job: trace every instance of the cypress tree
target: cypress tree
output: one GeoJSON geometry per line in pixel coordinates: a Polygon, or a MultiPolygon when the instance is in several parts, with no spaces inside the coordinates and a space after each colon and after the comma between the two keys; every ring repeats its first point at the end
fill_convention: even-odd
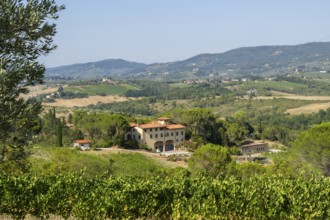
{"type": "Polygon", "coordinates": [[[62,139],[62,134],[63,136],[62,131],[62,124],[60,120],[61,119],[57,119],[57,146],[61,147],[63,146],[62,139]]]}

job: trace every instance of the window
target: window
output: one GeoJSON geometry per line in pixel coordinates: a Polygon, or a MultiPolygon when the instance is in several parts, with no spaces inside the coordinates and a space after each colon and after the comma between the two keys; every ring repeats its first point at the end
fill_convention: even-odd
{"type": "Polygon", "coordinates": [[[134,133],[136,130],[134,127],[133,129],[132,129],[134,133]]]}
{"type": "Polygon", "coordinates": [[[150,137],[152,140],[152,135],[150,133],[150,137]]]}
{"type": "Polygon", "coordinates": [[[147,132],[147,129],[144,129],[144,132],[147,132]]]}
{"type": "Polygon", "coordinates": [[[152,128],[150,128],[150,132],[152,132],[152,128]]]}
{"type": "Polygon", "coordinates": [[[177,142],[179,142],[177,138],[176,141],[177,142]]]}
{"type": "Polygon", "coordinates": [[[176,136],[177,135],[180,133],[176,132],[176,136]]]}
{"type": "Polygon", "coordinates": [[[159,128],[155,128],[155,131],[159,130],[157,129],[159,128]]]}
{"type": "Polygon", "coordinates": [[[141,136],[139,134],[138,137],[139,141],[141,138],[141,136]]]}
{"type": "Polygon", "coordinates": [[[133,139],[135,139],[135,135],[133,135],[133,139]]]}
{"type": "Polygon", "coordinates": [[[171,136],[173,136],[173,132],[171,132],[171,136]]]}
{"type": "Polygon", "coordinates": [[[158,134],[155,134],[155,138],[158,138],[158,134]]]}
{"type": "Polygon", "coordinates": [[[181,131],[181,135],[184,135],[184,133],[185,132],[181,131]]]}
{"type": "Polygon", "coordinates": [[[161,137],[163,137],[163,133],[161,133],[161,137]]]}

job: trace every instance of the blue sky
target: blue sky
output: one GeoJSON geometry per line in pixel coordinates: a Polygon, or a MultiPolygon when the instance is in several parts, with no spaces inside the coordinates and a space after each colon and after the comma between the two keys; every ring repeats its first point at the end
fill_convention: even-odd
{"type": "Polygon", "coordinates": [[[102,60],[112,58],[121,58],[126,60],[147,63],[177,61],[186,59],[201,53],[220,53],[240,47],[266,45],[292,45],[313,42],[330,41],[330,0],[301,1],[293,0],[278,0],[274,1],[256,0],[131,0],[58,0],[58,4],[64,4],[67,8],[60,13],[60,19],[56,21],[58,33],[54,39],[58,47],[53,53],[40,60],[48,67],[102,60]]]}

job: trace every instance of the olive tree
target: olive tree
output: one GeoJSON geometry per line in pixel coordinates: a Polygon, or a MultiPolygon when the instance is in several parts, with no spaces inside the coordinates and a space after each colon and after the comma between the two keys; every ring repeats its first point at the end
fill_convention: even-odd
{"type": "Polygon", "coordinates": [[[0,0],[0,104],[0,170],[12,173],[18,173],[26,170],[27,166],[26,159],[29,154],[26,148],[34,134],[40,131],[41,127],[38,115],[41,111],[41,107],[40,103],[33,103],[22,98],[22,94],[27,94],[29,87],[43,82],[45,68],[43,64],[39,63],[38,58],[46,55],[56,48],[53,42],[53,37],[56,32],[56,25],[51,22],[58,18],[58,12],[65,8],[62,6],[58,6],[54,0],[0,0]]]}
{"type": "Polygon", "coordinates": [[[229,151],[224,147],[218,145],[210,144],[206,144],[197,149],[189,159],[188,162],[188,166],[189,170],[193,173],[198,173],[202,172],[212,176],[224,175],[233,174],[235,169],[235,161],[231,157],[229,151]]]}

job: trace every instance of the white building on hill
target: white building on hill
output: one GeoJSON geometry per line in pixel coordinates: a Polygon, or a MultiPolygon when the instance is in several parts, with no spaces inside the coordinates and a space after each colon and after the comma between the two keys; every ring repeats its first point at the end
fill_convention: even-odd
{"type": "Polygon", "coordinates": [[[125,140],[135,140],[139,143],[145,144],[152,149],[156,150],[158,152],[162,152],[174,150],[176,146],[180,143],[185,140],[185,126],[181,124],[177,124],[171,123],[171,118],[158,118],[158,119],[149,123],[145,124],[131,124],[131,129],[126,135],[125,140]]]}

